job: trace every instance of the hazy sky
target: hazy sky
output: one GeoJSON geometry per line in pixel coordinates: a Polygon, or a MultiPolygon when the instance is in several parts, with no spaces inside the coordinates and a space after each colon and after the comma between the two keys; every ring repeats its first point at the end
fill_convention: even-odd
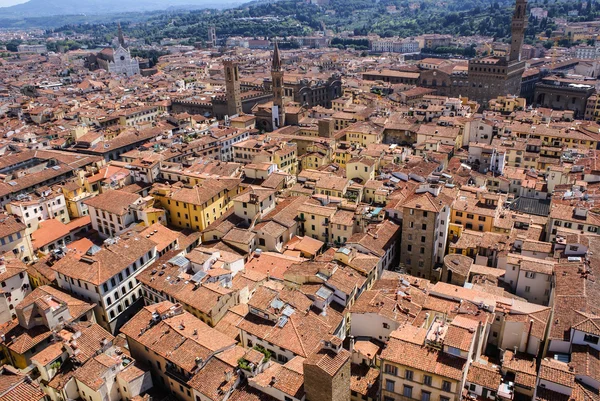
{"type": "MultiPolygon", "coordinates": [[[[29,0],[0,0],[0,7],[4,7],[26,2],[29,0]]],[[[205,0],[190,0],[189,3],[192,4],[202,4],[208,2],[205,0]]],[[[210,2],[213,3],[217,3],[216,1],[214,2],[210,2]]]]}
{"type": "Polygon", "coordinates": [[[4,7],[13,5],[26,2],[28,0],[0,0],[0,7],[4,7]]]}

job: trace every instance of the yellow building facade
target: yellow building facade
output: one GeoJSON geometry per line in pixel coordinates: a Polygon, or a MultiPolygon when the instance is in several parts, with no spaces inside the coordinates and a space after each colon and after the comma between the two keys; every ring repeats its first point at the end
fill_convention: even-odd
{"type": "Polygon", "coordinates": [[[202,231],[210,224],[222,216],[233,206],[232,197],[241,192],[240,184],[241,180],[237,179],[208,179],[194,186],[156,184],[151,190],[151,194],[160,205],[167,213],[168,223],[176,227],[192,229],[198,231],[202,231]]]}

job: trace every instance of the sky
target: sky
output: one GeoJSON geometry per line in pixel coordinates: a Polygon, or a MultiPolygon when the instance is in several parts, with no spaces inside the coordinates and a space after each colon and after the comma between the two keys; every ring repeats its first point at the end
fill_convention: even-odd
{"type": "MultiPolygon", "coordinates": [[[[27,2],[29,0],[0,0],[0,7],[5,7],[27,2]]],[[[203,0],[191,0],[190,3],[191,4],[197,3],[201,4],[207,1],[203,0]]],[[[213,2],[216,3],[218,2],[213,2]]]]}
{"type": "Polygon", "coordinates": [[[21,3],[24,3],[29,0],[0,0],[0,7],[5,7],[10,6],[21,3]]]}

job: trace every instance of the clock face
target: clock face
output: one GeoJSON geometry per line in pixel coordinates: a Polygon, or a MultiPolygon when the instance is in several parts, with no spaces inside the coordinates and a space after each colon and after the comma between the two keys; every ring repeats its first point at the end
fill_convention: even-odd
{"type": "Polygon", "coordinates": [[[122,61],[125,60],[125,56],[120,56],[120,58],[122,61]]]}

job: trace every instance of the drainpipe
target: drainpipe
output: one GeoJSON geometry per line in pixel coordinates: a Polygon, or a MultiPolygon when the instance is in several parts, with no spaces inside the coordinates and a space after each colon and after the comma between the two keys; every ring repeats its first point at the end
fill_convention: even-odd
{"type": "Polygon", "coordinates": [[[525,347],[525,352],[527,353],[529,343],[532,330],[532,327],[534,323],[534,320],[532,319],[530,319],[530,323],[527,337],[525,347]]]}

